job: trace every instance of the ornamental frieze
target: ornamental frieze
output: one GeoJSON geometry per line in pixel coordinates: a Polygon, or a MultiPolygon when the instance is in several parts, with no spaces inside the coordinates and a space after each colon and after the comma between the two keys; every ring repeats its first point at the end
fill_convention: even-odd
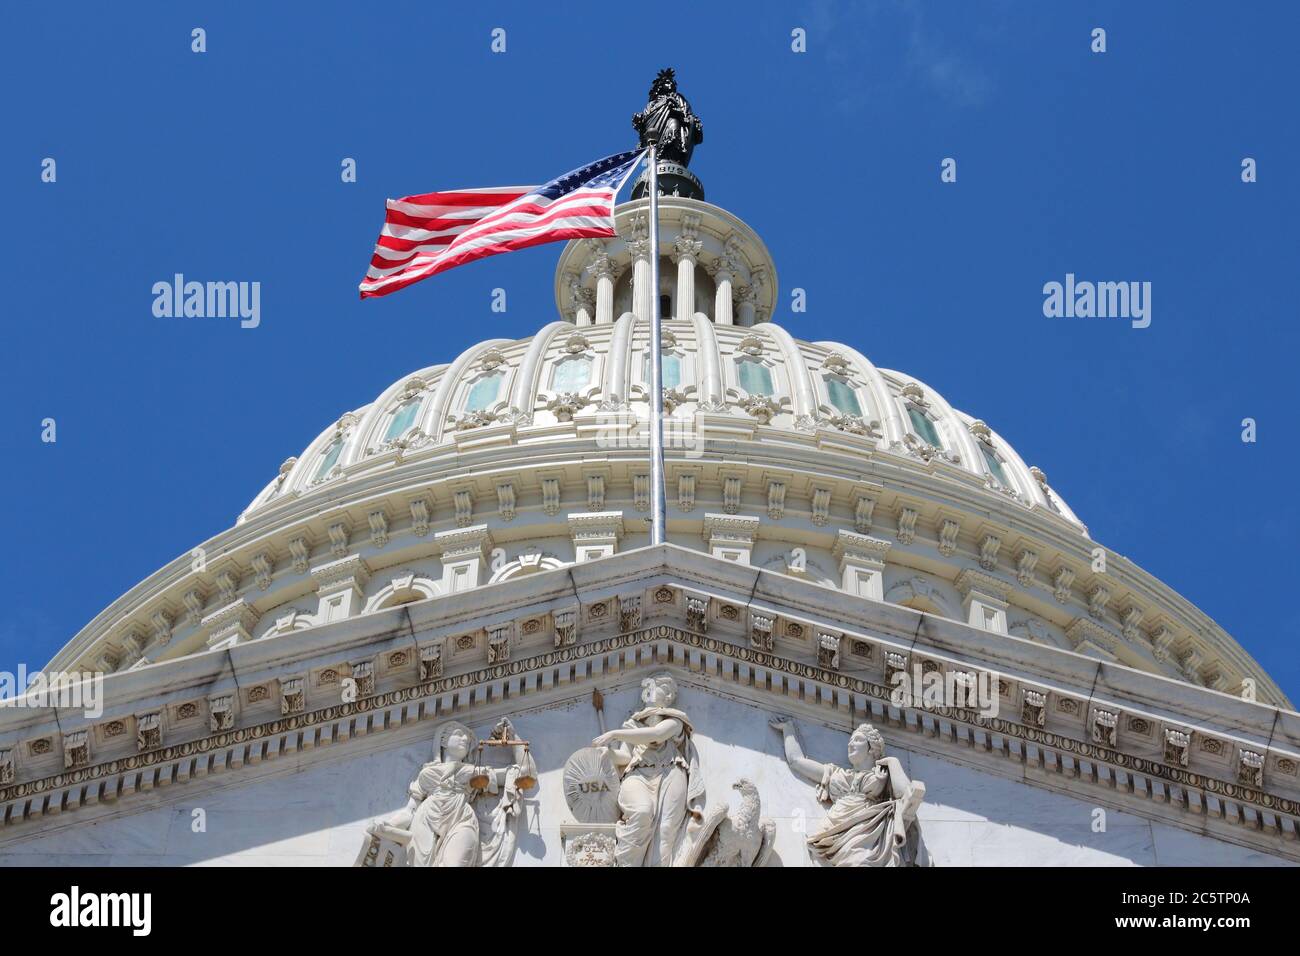
{"type": "MultiPolygon", "coordinates": [[[[672,661],[678,666],[694,667],[689,651],[697,651],[810,681],[825,687],[889,704],[892,688],[867,679],[732,643],[726,639],[664,623],[572,646],[558,647],[535,655],[432,680],[343,703],[212,733],[188,741],[0,787],[0,803],[9,803],[100,780],[109,781],[111,790],[126,796],[136,788],[112,784],[112,778],[207,755],[230,761],[233,770],[247,763],[238,750],[223,756],[222,751],[299,732],[322,732],[322,744],[347,738],[348,734],[323,733],[337,722],[405,703],[428,702],[446,694],[643,645],[664,642],[688,650],[687,658],[672,661]]],[[[905,709],[898,720],[886,717],[885,725],[923,731],[924,715],[953,722],[959,735],[979,729],[1057,752],[1053,760],[1069,756],[1160,780],[1292,817],[1300,814],[1300,802],[1237,781],[1222,779],[1051,731],[961,708],[919,707],[905,709]]],[[[174,770],[178,783],[207,772],[178,765],[174,770]]],[[[990,753],[1022,762],[1027,758],[1019,749],[994,749],[990,753]]],[[[10,826],[24,819],[22,813],[10,814],[5,823],[10,826]]],[[[368,729],[367,736],[386,731],[383,725],[368,729]]],[[[1205,745],[1224,746],[1212,738],[1203,738],[1205,745]]],[[[30,816],[39,817],[44,811],[33,809],[30,816]]],[[[834,706],[823,697],[822,706],[834,706]]]]}

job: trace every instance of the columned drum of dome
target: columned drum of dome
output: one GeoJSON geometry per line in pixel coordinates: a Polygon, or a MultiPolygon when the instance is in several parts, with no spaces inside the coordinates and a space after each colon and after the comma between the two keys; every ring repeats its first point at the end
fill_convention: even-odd
{"type": "Polygon", "coordinates": [[[63,849],[132,862],[282,861],[287,844],[314,863],[467,862],[492,865],[718,862],[719,841],[694,843],[668,825],[691,811],[725,833],[731,805],[753,815],[753,851],[726,864],[1300,862],[1300,715],[1244,648],[1186,598],[1094,538],[1046,475],[987,422],[951,406],[934,385],[870,362],[870,343],[808,342],[775,320],[778,270],[761,238],[734,214],[705,201],[680,161],[681,195],[659,196],[663,275],[655,282],[646,197],[616,208],[616,237],[570,241],[557,255],[551,320],[523,339],[490,338],[456,355],[433,355],[376,396],[356,395],[305,449],[296,449],[228,528],[205,542],[176,542],[180,556],[120,597],[66,644],[49,669],[104,672],[104,713],[91,717],[21,707],[0,709],[0,850],[19,862],[63,849]],[[664,294],[671,306],[659,332],[665,417],[666,544],[650,546],[651,327],[664,294]],[[842,858],[822,828],[857,801],[873,805],[903,839],[842,858]],[[229,814],[230,829],[198,841],[132,842],[186,799],[229,814]],[[423,788],[444,794],[464,840],[430,843],[423,788]],[[653,727],[671,728],[639,768],[615,758],[653,727]],[[655,817],[655,789],[680,794],[680,814],[655,817]],[[969,695],[927,702],[919,688],[934,684],[969,695]],[[279,811],[289,799],[309,808],[310,825],[279,811]],[[1096,806],[1113,814],[1105,834],[1087,825],[1096,806]],[[519,839],[519,806],[532,829],[519,839]]]}

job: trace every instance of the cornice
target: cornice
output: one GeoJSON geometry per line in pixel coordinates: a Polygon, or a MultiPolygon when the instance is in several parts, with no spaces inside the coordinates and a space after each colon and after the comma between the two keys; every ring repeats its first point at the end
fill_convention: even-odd
{"type": "Polygon", "coordinates": [[[832,550],[832,556],[841,560],[846,557],[855,558],[872,562],[883,562],[892,547],[892,542],[883,539],[846,530],[841,529],[836,532],[835,540],[832,550]]]}
{"type": "Polygon", "coordinates": [[[761,524],[761,518],[734,514],[707,513],[703,515],[702,528],[702,537],[707,540],[714,538],[737,540],[750,540],[756,535],[761,524]]]}
{"type": "MultiPolygon", "coordinates": [[[[417,536],[403,514],[404,502],[423,501],[430,525],[444,525],[458,512],[453,492],[468,485],[482,489],[473,504],[474,515],[496,524],[496,484],[509,477],[521,491],[533,487],[539,470],[582,468],[591,441],[574,438],[530,447],[527,468],[520,465],[518,448],[481,449],[454,457],[441,452],[349,478],[297,499],[293,509],[274,516],[257,515],[201,545],[202,553],[218,555],[236,567],[253,567],[269,553],[283,569],[293,542],[303,537],[321,544],[335,515],[347,514],[354,528],[364,529],[375,506],[390,509],[391,527],[385,522],[385,540],[417,536]]],[[[1008,547],[1014,541],[1030,542],[1037,556],[1038,576],[1030,572],[1031,585],[1045,588],[1050,602],[1050,582],[1041,577],[1062,564],[1076,568],[1076,588],[1087,579],[1092,543],[1048,513],[1029,510],[983,488],[968,485],[882,452],[850,463],[846,456],[782,442],[745,442],[743,453],[734,441],[706,447],[702,458],[668,462],[669,468],[700,464],[744,470],[748,480],[766,471],[784,470],[801,475],[807,489],[823,485],[832,492],[833,520],[828,528],[852,523],[854,488],[875,486],[876,516],[888,514],[888,504],[902,497],[924,511],[923,522],[938,514],[959,514],[970,528],[981,526],[996,531],[1005,543],[1000,561],[1015,561],[1008,547]]],[[[1205,661],[1217,656],[1238,673],[1255,677],[1264,693],[1285,701],[1281,691],[1251,657],[1184,598],[1118,555],[1108,557],[1110,590],[1140,607],[1143,621],[1163,620],[1195,643],[1206,642],[1205,661]]],[[[188,604],[187,592],[210,596],[218,590],[209,573],[197,572],[188,554],[139,584],[101,614],[55,657],[52,667],[68,667],[128,621],[148,633],[156,628],[150,622],[154,611],[188,604]]],[[[633,504],[632,474],[644,464],[642,453],[634,448],[625,454],[602,452],[608,474],[606,496],[609,505],[633,504]]],[[[783,540],[781,523],[765,525],[764,538],[783,540]]],[[[286,578],[282,572],[259,576],[273,588],[286,578]]],[[[255,587],[254,575],[245,573],[239,590],[255,587]]],[[[890,556],[907,564],[907,549],[895,549],[890,556]]],[[[264,607],[273,595],[269,591],[257,598],[264,607]]],[[[792,500],[785,511],[797,513],[792,500]]],[[[787,497],[801,493],[792,486],[787,497]]],[[[554,533],[569,533],[558,525],[554,533]]]]}
{"type": "Polygon", "coordinates": [[[957,588],[965,597],[973,592],[981,593],[1006,603],[1015,586],[1010,582],[990,574],[971,568],[966,568],[959,573],[955,582],[957,588]]]}
{"type": "Polygon", "coordinates": [[[568,514],[567,521],[570,534],[578,538],[589,538],[622,537],[624,530],[624,517],[622,511],[606,512],[574,513],[568,514]]]}
{"type": "Polygon", "coordinates": [[[317,589],[329,588],[342,584],[353,583],[362,588],[370,577],[370,569],[366,561],[358,555],[353,554],[311,568],[310,574],[317,589]]]}
{"type": "Polygon", "coordinates": [[[455,557],[478,554],[483,554],[493,546],[492,536],[486,525],[481,524],[473,526],[446,530],[433,534],[434,547],[437,553],[443,557],[455,557]]]}
{"type": "MultiPolygon", "coordinates": [[[[701,552],[670,545],[632,550],[594,564],[578,564],[559,571],[536,574],[523,581],[508,582],[405,606],[399,618],[418,628],[461,625],[485,614],[506,611],[522,599],[547,600],[570,592],[572,580],[581,588],[616,587],[620,581],[639,580],[652,570],[688,576],[692,580],[778,603],[792,611],[838,621],[851,630],[870,620],[877,636],[906,643],[914,639],[920,618],[926,619],[925,632],[940,646],[946,646],[967,656],[978,655],[991,648],[998,649],[989,660],[1004,671],[1009,660],[1029,662],[1046,676],[1058,670],[1063,677],[1071,673],[1085,686],[1094,683],[1096,662],[1062,650],[972,628],[961,622],[925,614],[897,605],[869,601],[785,575],[711,558],[701,552]]],[[[1107,665],[1106,674],[1128,674],[1144,682],[1136,698],[1155,700],[1170,696],[1212,700],[1203,713],[1207,719],[1233,708],[1246,708],[1233,719],[1244,722],[1246,713],[1274,713],[1273,709],[1119,665],[1107,665]]],[[[380,612],[317,627],[308,632],[240,645],[229,650],[237,659],[262,660],[266,655],[291,648],[296,640],[313,647],[345,627],[364,634],[397,626],[394,612],[380,612]]],[[[224,666],[201,655],[151,667],[152,680],[161,680],[172,663],[188,666],[224,666]]],[[[109,677],[110,687],[118,680],[140,681],[139,674],[119,674],[109,677]]]]}

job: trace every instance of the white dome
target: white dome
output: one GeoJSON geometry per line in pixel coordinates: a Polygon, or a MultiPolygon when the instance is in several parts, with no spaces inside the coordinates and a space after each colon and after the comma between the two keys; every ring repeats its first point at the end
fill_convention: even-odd
{"type": "MultiPolygon", "coordinates": [[[[948,465],[1027,507],[1042,506],[1087,532],[1037,469],[1027,468],[1017,453],[983,422],[952,408],[939,393],[909,375],[878,369],[851,345],[801,342],[767,320],[777,299],[777,272],[765,245],[743,222],[726,211],[700,201],[667,196],[661,203],[661,295],[675,301],[683,255],[689,255],[693,296],[686,309],[674,303],[675,322],[665,322],[665,354],[677,373],[668,402],[678,423],[700,412],[764,425],[763,440],[777,440],[773,431],[807,435],[823,430],[853,436],[852,448],[893,453],[941,471],[948,465]],[[713,307],[725,274],[740,305],[732,325],[713,307]]],[[[647,226],[644,201],[618,207],[618,239],[575,241],[565,247],[556,270],[555,297],[564,321],[555,321],[530,338],[514,341],[495,339],[471,347],[449,365],[430,366],[395,382],[368,405],[342,416],[297,457],[286,461],[279,476],[252,502],[240,520],[286,495],[296,496],[364,469],[369,458],[454,443],[456,434],[491,424],[509,423],[537,433],[520,441],[543,442],[555,426],[598,409],[623,410],[643,420],[648,416],[648,322],[636,323],[631,289],[635,258],[643,251],[647,226]],[[600,271],[608,272],[612,294],[608,322],[595,315],[600,271]]]]}
{"type": "MultiPolygon", "coordinates": [[[[1261,701],[1284,705],[1287,699],[1243,649],[1198,609],[1128,560],[1099,546],[1045,478],[984,422],[952,408],[938,391],[906,374],[880,369],[849,344],[803,342],[767,319],[777,299],[776,268],[760,239],[736,217],[700,201],[670,197],[661,201],[661,248],[669,252],[661,272],[667,420],[666,480],[669,542],[876,600],[901,604],[1029,641],[1230,692],[1253,679],[1261,701]]],[[[482,341],[448,363],[416,370],[355,411],[344,414],[283,467],[231,528],[159,571],[105,610],[60,652],[51,666],[135,667],[365,613],[648,544],[647,385],[650,295],[643,201],[620,206],[617,239],[574,241],[561,252],[554,290],[561,317],[526,339],[482,341]]]]}

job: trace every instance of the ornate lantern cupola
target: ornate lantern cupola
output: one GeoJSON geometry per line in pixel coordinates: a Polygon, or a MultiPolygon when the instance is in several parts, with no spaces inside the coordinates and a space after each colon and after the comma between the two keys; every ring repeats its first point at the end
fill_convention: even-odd
{"type": "Polygon", "coordinates": [[[687,168],[695,146],[703,141],[702,123],[678,90],[672,69],[662,70],[651,87],[649,104],[632,118],[642,145],[659,144],[660,289],[650,290],[649,225],[646,180],[644,173],[632,190],[630,201],[616,208],[616,238],[573,240],[563,249],[555,275],[556,306],[565,319],[579,326],[612,323],[629,313],[647,322],[656,307],[667,320],[693,321],[697,316],[720,325],[751,326],[771,318],[778,293],[776,269],[765,244],[749,226],[725,210],[705,202],[702,184],[687,168]]]}

